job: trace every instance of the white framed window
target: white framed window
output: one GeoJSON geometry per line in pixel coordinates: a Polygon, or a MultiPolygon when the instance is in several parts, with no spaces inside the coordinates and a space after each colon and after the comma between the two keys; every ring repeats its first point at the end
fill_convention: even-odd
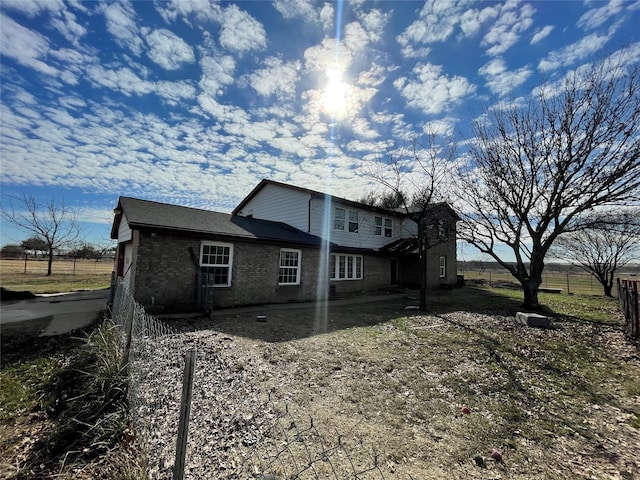
{"type": "Polygon", "coordinates": [[[445,278],[446,276],[446,257],[444,256],[440,256],[439,259],[439,277],[441,278],[445,278]]]}
{"type": "Polygon", "coordinates": [[[359,223],[359,216],[357,211],[353,211],[349,210],[349,214],[348,231],[352,233],[358,233],[359,223]]]}
{"type": "Polygon", "coordinates": [[[278,285],[299,285],[301,276],[301,257],[302,253],[301,250],[287,249],[283,248],[280,251],[278,280],[278,285]]]}
{"type": "Polygon", "coordinates": [[[337,207],[334,210],[334,229],[337,230],[344,230],[345,228],[345,224],[346,214],[345,209],[337,207]]]}
{"type": "Polygon", "coordinates": [[[384,218],[384,233],[385,237],[391,238],[393,235],[393,224],[392,219],[388,218],[384,218]]]}
{"type": "Polygon", "coordinates": [[[393,237],[393,223],[392,219],[379,216],[374,216],[374,235],[381,236],[384,234],[384,236],[389,238],[393,237]]]}
{"type": "Polygon", "coordinates": [[[330,264],[331,280],[361,280],[363,277],[363,259],[362,255],[336,254],[332,254],[330,258],[330,264]]]}
{"type": "Polygon", "coordinates": [[[375,216],[374,219],[374,232],[373,230],[374,235],[381,236],[382,234],[383,218],[379,216],[375,216]]]}
{"type": "Polygon", "coordinates": [[[203,285],[215,287],[226,287],[231,285],[233,256],[233,244],[214,242],[202,242],[200,248],[200,265],[201,273],[204,277],[202,283],[203,285]]]}

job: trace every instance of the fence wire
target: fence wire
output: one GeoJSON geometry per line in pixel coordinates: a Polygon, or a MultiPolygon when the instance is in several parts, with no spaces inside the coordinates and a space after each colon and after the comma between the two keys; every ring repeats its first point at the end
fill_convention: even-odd
{"type": "Polygon", "coordinates": [[[197,354],[184,479],[278,480],[349,479],[385,479],[377,455],[360,441],[343,436],[339,432],[324,434],[312,418],[291,411],[288,405],[281,406],[277,400],[262,394],[258,386],[247,380],[234,363],[226,358],[217,333],[212,332],[210,337],[182,332],[147,314],[123,286],[119,285],[114,296],[112,313],[113,321],[121,327],[123,350],[128,353],[129,391],[128,395],[133,426],[139,443],[147,455],[148,479],[171,479],[174,466],[185,352],[195,347],[197,354]]]}

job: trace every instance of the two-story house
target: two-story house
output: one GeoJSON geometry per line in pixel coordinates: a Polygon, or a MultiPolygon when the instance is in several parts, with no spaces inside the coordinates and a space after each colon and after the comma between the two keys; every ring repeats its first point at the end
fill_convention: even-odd
{"type": "MultiPolygon", "coordinates": [[[[240,203],[230,215],[221,213],[125,197],[121,197],[117,206],[111,236],[119,241],[115,269],[118,278],[129,286],[137,300],[148,307],[178,309],[195,306],[206,310],[228,306],[312,300],[330,295],[340,295],[401,285],[418,286],[422,278],[419,267],[416,216],[375,207],[316,191],[264,179],[240,203]]],[[[438,287],[443,284],[452,285],[456,282],[456,250],[455,223],[458,217],[447,205],[439,205],[430,210],[428,222],[431,237],[426,276],[428,287],[438,287]]]]}

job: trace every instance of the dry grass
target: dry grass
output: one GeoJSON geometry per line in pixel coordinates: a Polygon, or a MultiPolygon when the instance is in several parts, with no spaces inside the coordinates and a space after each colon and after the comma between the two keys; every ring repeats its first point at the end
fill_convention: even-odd
{"type": "Polygon", "coordinates": [[[54,260],[51,276],[46,276],[47,268],[47,261],[30,259],[27,264],[25,274],[25,265],[24,260],[10,260],[2,259],[0,263],[0,286],[15,291],[29,291],[35,294],[67,292],[88,289],[100,289],[109,287],[111,274],[113,267],[112,261],[108,260],[97,262],[93,260],[77,260],[74,265],[74,260],[54,260]]]}
{"type": "Polygon", "coordinates": [[[230,338],[225,352],[247,372],[255,372],[254,380],[260,388],[287,403],[302,423],[313,417],[315,425],[351,446],[352,461],[365,462],[375,449],[386,478],[410,479],[471,478],[561,479],[568,478],[636,478],[640,473],[640,356],[622,337],[619,317],[612,316],[616,306],[607,299],[562,296],[572,303],[554,306],[555,329],[546,330],[526,328],[516,323],[512,315],[520,308],[518,302],[498,291],[468,289],[432,294],[429,313],[403,310],[412,300],[405,299],[330,309],[326,320],[316,318],[312,309],[283,309],[270,312],[266,323],[255,322],[255,312],[216,317],[214,324],[189,324],[190,329],[211,328],[230,338]],[[594,320],[567,313],[600,309],[594,320]],[[496,461],[489,455],[494,448],[502,451],[504,461],[496,461]],[[471,413],[461,412],[465,405],[471,413]]]}

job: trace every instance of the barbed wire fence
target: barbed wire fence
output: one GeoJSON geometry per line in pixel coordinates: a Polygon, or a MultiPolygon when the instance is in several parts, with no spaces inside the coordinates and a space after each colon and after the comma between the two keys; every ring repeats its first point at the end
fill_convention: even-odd
{"type": "Polygon", "coordinates": [[[123,285],[119,285],[113,298],[112,319],[120,327],[124,356],[128,358],[129,390],[128,395],[133,429],[140,447],[146,456],[147,474],[149,479],[167,479],[173,476],[177,440],[185,353],[192,348],[197,352],[188,436],[186,466],[183,477],[188,480],[218,478],[234,480],[335,479],[367,479],[376,480],[385,478],[376,452],[362,442],[336,432],[326,435],[312,418],[291,410],[288,405],[260,391],[224,353],[216,332],[206,335],[191,335],[170,326],[145,312],[123,285]]]}

